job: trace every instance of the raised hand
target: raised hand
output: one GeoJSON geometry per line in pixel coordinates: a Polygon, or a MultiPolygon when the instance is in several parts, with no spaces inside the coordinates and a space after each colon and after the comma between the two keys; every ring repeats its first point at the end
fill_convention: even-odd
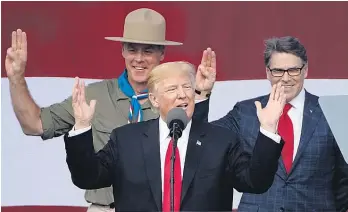
{"type": "Polygon", "coordinates": [[[196,75],[196,89],[199,91],[211,91],[215,82],[216,78],[216,55],[214,51],[213,52],[211,48],[206,48],[208,49],[204,50],[202,58],[201,63],[198,67],[196,75]]]}
{"type": "Polygon", "coordinates": [[[21,29],[16,30],[18,31],[13,31],[12,34],[12,43],[11,47],[7,49],[7,53],[5,61],[5,67],[7,74],[8,77],[11,78],[17,76],[19,76],[24,77],[24,73],[27,60],[27,39],[26,34],[24,31],[23,33],[21,29]]]}
{"type": "Polygon", "coordinates": [[[93,117],[95,110],[96,100],[91,100],[89,106],[87,103],[85,97],[85,85],[83,80],[81,80],[77,77],[76,76],[73,89],[72,96],[72,104],[75,120],[75,128],[76,130],[88,127],[91,125],[91,121],[93,117]]]}
{"type": "Polygon", "coordinates": [[[279,83],[275,85],[273,85],[269,100],[265,108],[262,108],[261,103],[258,101],[255,102],[256,108],[257,110],[257,114],[261,127],[266,130],[275,133],[277,132],[277,128],[279,119],[282,114],[284,106],[285,106],[286,102],[286,95],[284,92],[284,86],[283,86],[279,83]]]}

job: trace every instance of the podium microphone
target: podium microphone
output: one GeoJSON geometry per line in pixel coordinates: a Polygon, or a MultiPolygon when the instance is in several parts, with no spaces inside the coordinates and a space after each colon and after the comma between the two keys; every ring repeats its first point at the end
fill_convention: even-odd
{"type": "Polygon", "coordinates": [[[166,121],[167,125],[170,130],[170,137],[171,135],[173,141],[172,144],[171,168],[170,177],[170,207],[172,212],[174,211],[174,172],[175,154],[175,150],[177,146],[177,140],[182,136],[182,132],[185,128],[189,120],[185,111],[181,108],[173,108],[168,112],[166,121]]]}

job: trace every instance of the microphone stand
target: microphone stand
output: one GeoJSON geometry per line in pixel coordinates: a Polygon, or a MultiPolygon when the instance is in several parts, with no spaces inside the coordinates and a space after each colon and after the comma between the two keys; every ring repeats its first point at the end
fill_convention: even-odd
{"type": "Polygon", "coordinates": [[[171,212],[174,212],[174,183],[175,185],[174,176],[174,166],[176,157],[175,152],[177,145],[177,141],[179,137],[178,135],[178,131],[180,132],[181,130],[178,124],[176,123],[173,124],[173,129],[171,133],[173,142],[172,143],[172,149],[171,164],[170,181],[170,195],[171,205],[170,203],[171,212]]]}

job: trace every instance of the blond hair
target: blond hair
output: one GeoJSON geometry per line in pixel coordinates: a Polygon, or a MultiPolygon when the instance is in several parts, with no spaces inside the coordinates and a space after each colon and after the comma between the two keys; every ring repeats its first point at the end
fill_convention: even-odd
{"type": "Polygon", "coordinates": [[[157,66],[150,72],[147,85],[149,92],[154,92],[157,88],[158,83],[164,79],[174,74],[176,75],[179,74],[184,74],[189,76],[192,86],[193,87],[195,87],[195,76],[196,70],[194,65],[188,62],[182,61],[174,61],[176,62],[171,62],[163,63],[157,66]]]}

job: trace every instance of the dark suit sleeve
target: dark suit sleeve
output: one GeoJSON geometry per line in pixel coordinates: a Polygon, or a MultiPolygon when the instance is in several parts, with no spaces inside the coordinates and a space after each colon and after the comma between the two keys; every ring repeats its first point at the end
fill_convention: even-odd
{"type": "Polygon", "coordinates": [[[259,132],[257,140],[253,150],[252,155],[243,150],[243,149],[237,135],[235,133],[231,138],[233,139],[231,147],[229,153],[229,165],[228,169],[231,177],[234,188],[240,192],[257,193],[264,193],[269,189],[273,182],[275,174],[278,168],[278,160],[281,154],[284,142],[277,143],[260,132],[259,132]]]}
{"type": "Polygon", "coordinates": [[[344,212],[348,211],[348,165],[343,156],[335,140],[334,139],[335,145],[335,165],[333,181],[332,180],[333,185],[333,189],[335,193],[336,207],[337,211],[344,212]]]}
{"type": "Polygon", "coordinates": [[[75,136],[69,137],[67,133],[64,137],[66,152],[67,156],[66,160],[70,171],[73,183],[78,187],[82,189],[96,189],[110,186],[112,182],[111,181],[111,175],[110,171],[112,166],[116,163],[117,159],[116,136],[114,130],[111,135],[111,138],[105,147],[97,153],[95,153],[93,142],[92,129],[86,132],[75,136]]]}
{"type": "Polygon", "coordinates": [[[194,119],[201,122],[208,122],[209,104],[209,97],[208,99],[195,104],[195,108],[193,116],[193,120],[194,119]]]}
{"type": "MultiPolygon", "coordinates": [[[[233,110],[229,111],[225,116],[221,118],[211,122],[214,125],[226,128],[232,130],[237,133],[239,133],[239,129],[240,111],[240,103],[238,103],[234,106],[233,110]]],[[[195,109],[193,117],[197,120],[204,122],[208,122],[209,106],[209,99],[206,100],[199,103],[195,104],[195,109]]]]}
{"type": "Polygon", "coordinates": [[[240,103],[236,103],[232,110],[229,111],[226,115],[221,118],[211,122],[214,125],[226,128],[233,131],[238,134],[239,133],[240,119],[240,103]]]}

